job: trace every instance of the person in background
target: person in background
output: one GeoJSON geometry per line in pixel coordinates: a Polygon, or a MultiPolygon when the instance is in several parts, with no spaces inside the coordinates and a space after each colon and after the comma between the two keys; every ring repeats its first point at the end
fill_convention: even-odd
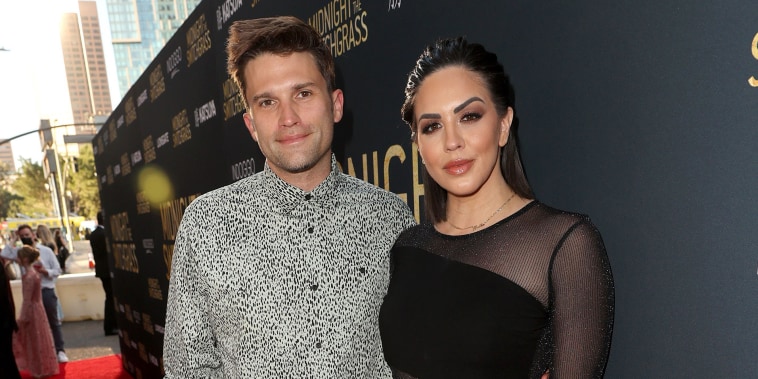
{"type": "Polygon", "coordinates": [[[39,242],[53,251],[56,256],[58,256],[58,248],[52,233],[46,225],[41,224],[37,226],[36,233],[39,242]]]}
{"type": "Polygon", "coordinates": [[[262,171],[232,184],[199,196],[186,208],[176,236],[170,278],[164,344],[165,378],[196,378],[217,377],[240,378],[392,378],[382,355],[377,316],[389,277],[389,250],[400,232],[415,223],[408,207],[398,196],[341,172],[331,149],[335,125],[343,116],[343,92],[335,87],[335,69],[330,50],[311,26],[292,16],[238,21],[231,25],[227,47],[229,72],[239,87],[247,108],[242,119],[267,160],[262,171]]]}
{"type": "Polygon", "coordinates": [[[67,272],[66,269],[66,262],[70,255],[70,252],[66,244],[65,238],[63,236],[60,230],[56,230],[54,234],[54,240],[57,247],[58,252],[57,257],[61,268],[62,274],[67,272]]]}
{"type": "MultiPolygon", "coordinates": [[[[0,270],[0,377],[10,379],[20,379],[20,374],[18,369],[13,351],[13,335],[18,329],[15,312],[15,306],[9,279],[4,268],[0,270]]],[[[6,261],[3,257],[0,261],[6,261]]]]}
{"type": "Polygon", "coordinates": [[[17,251],[17,258],[24,271],[22,282],[23,301],[18,321],[18,330],[14,340],[14,351],[17,365],[22,370],[28,371],[36,378],[59,374],[59,367],[53,337],[47,323],[46,311],[43,305],[41,297],[41,276],[42,264],[38,260],[41,251],[31,245],[24,245],[17,251]]]}
{"type": "Polygon", "coordinates": [[[42,300],[54,341],[57,354],[58,361],[62,363],[69,361],[64,349],[64,342],[61,330],[61,325],[58,315],[58,298],[55,292],[55,282],[60,273],[60,267],[56,257],[53,251],[47,247],[39,243],[35,243],[35,236],[30,225],[25,224],[18,227],[17,233],[12,233],[7,243],[0,252],[0,256],[9,259],[17,260],[17,253],[19,248],[14,246],[19,239],[22,244],[35,247],[39,250],[40,256],[40,264],[38,271],[41,275],[41,286],[42,300]]]}
{"type": "Polygon", "coordinates": [[[554,209],[536,200],[523,170],[517,147],[514,91],[497,56],[480,45],[458,38],[438,41],[424,50],[410,73],[401,112],[423,161],[426,222],[402,233],[392,250],[393,273],[379,317],[385,357],[397,378],[543,378],[602,378],[610,349],[614,310],[614,288],[610,264],[599,232],[587,216],[554,209]]]}
{"type": "Polygon", "coordinates": [[[111,276],[108,257],[108,251],[103,220],[103,214],[101,210],[96,215],[98,224],[90,235],[89,241],[91,248],[95,264],[95,276],[100,278],[105,295],[104,316],[103,325],[105,336],[115,335],[119,333],[118,332],[111,281],[111,276]]]}

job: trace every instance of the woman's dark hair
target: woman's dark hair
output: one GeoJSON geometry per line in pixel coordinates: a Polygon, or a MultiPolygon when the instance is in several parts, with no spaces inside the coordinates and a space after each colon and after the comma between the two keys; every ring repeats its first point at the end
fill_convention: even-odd
{"type": "MultiPolygon", "coordinates": [[[[501,150],[500,166],[506,183],[521,197],[529,199],[535,198],[525,175],[521,162],[517,144],[517,133],[518,119],[515,114],[515,94],[509,79],[496,55],[488,51],[480,44],[467,42],[463,37],[450,39],[442,39],[426,47],[409,74],[405,92],[405,100],[401,110],[401,117],[410,126],[413,141],[417,140],[417,126],[414,121],[414,107],[418,88],[427,76],[441,69],[452,66],[462,67],[480,76],[488,88],[499,116],[505,116],[508,107],[513,109],[514,115],[507,143],[501,150]]],[[[423,169],[423,178],[425,193],[425,211],[427,219],[435,223],[446,220],[447,192],[423,169]]]]}

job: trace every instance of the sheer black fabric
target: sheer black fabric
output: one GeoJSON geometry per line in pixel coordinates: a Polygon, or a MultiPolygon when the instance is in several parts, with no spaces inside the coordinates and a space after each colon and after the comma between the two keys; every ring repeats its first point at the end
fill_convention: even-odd
{"type": "Polygon", "coordinates": [[[551,379],[572,378],[602,378],[610,346],[613,318],[614,294],[612,274],[601,236],[588,217],[556,210],[534,200],[516,213],[488,228],[464,236],[449,236],[437,232],[431,224],[419,225],[402,233],[392,250],[393,274],[380,314],[380,326],[385,357],[397,378],[538,378],[548,369],[551,379]]]}

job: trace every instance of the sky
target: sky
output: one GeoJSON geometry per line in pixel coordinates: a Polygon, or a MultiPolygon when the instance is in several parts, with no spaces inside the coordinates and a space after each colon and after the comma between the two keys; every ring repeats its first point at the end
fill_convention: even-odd
{"type": "MultiPolygon", "coordinates": [[[[24,1],[0,0],[0,47],[6,50],[0,52],[0,139],[10,138],[39,128],[40,119],[58,120],[57,124],[72,123],[72,118],[58,30],[60,17],[65,12],[78,12],[78,2],[74,0],[46,0],[24,1]]],[[[105,0],[96,0],[98,9],[113,107],[120,101],[112,49],[105,0]]],[[[37,132],[11,142],[17,167],[21,157],[40,163],[43,155],[37,132]]]]}

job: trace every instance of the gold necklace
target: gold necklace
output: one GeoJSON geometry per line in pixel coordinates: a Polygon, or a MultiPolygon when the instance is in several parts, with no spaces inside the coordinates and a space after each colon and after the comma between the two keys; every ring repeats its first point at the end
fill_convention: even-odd
{"type": "Polygon", "coordinates": [[[511,199],[516,195],[514,191],[511,196],[496,210],[483,222],[479,224],[471,226],[465,227],[459,227],[455,225],[448,220],[445,221],[454,228],[460,230],[467,230],[472,229],[472,233],[485,225],[510,202],[511,199]]]}

